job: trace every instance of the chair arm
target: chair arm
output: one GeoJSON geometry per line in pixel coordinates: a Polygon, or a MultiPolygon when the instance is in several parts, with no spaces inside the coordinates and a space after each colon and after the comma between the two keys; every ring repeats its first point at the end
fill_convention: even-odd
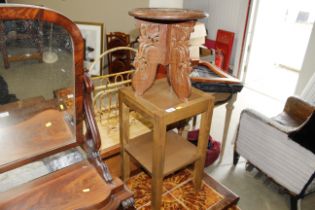
{"type": "Polygon", "coordinates": [[[255,119],[278,130],[287,134],[289,132],[293,130],[293,128],[291,127],[285,126],[279,123],[271,118],[269,118],[262,114],[252,109],[244,109],[241,114],[241,117],[240,122],[242,123],[245,121],[243,120],[245,117],[255,119]]]}
{"type": "Polygon", "coordinates": [[[242,113],[236,140],[235,145],[236,152],[254,165],[282,186],[292,193],[299,194],[303,189],[313,175],[315,166],[315,157],[313,153],[290,139],[287,133],[290,127],[286,127],[252,110],[246,110],[242,113]]]}
{"type": "Polygon", "coordinates": [[[285,105],[284,110],[288,115],[294,119],[296,119],[299,121],[304,122],[312,113],[315,109],[315,107],[310,104],[307,102],[302,100],[302,99],[295,96],[292,96],[288,98],[285,105]]]}

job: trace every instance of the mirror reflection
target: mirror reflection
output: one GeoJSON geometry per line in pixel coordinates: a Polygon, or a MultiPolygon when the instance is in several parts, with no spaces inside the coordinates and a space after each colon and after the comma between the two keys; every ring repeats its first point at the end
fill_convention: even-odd
{"type": "Polygon", "coordinates": [[[36,156],[57,147],[70,143],[75,141],[75,80],[73,48],[71,38],[65,29],[55,24],[34,20],[0,20],[0,134],[0,142],[6,154],[0,154],[0,166],[4,171],[11,168],[5,168],[6,164],[32,156],[36,156]],[[26,143],[21,147],[17,147],[22,141],[26,143]]]}
{"type": "Polygon", "coordinates": [[[71,39],[64,29],[56,25],[45,22],[20,20],[22,21],[1,21],[1,53],[2,61],[0,72],[2,83],[8,84],[1,86],[1,89],[8,89],[10,95],[5,95],[4,90],[1,96],[1,105],[20,100],[27,99],[33,97],[43,97],[47,100],[54,98],[56,93],[60,89],[72,87],[74,86],[73,60],[71,39]]]}

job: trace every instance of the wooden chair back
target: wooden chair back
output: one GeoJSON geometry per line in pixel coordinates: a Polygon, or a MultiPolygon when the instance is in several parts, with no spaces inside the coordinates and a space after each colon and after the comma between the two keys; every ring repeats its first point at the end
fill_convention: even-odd
{"type": "MultiPolygon", "coordinates": [[[[129,70],[132,68],[131,59],[131,51],[127,50],[119,50],[121,51],[116,51],[108,54],[108,73],[111,74],[129,70]]],[[[106,35],[107,44],[107,48],[108,50],[119,47],[129,47],[130,45],[130,36],[131,35],[120,32],[112,32],[106,35]]]]}

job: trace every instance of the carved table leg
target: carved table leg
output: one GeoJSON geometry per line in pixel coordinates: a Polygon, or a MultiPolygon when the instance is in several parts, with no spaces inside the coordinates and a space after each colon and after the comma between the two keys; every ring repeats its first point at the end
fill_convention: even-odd
{"type": "MultiPolygon", "coordinates": [[[[139,95],[143,95],[146,90],[151,87],[152,83],[153,84],[157,69],[158,64],[146,64],[147,67],[142,69],[143,68],[138,69],[137,66],[140,65],[135,62],[135,65],[137,69],[132,79],[132,84],[136,94],[139,95]]],[[[146,61],[145,61],[143,62],[148,62],[146,61]]]]}
{"type": "Polygon", "coordinates": [[[137,95],[142,95],[153,83],[155,78],[158,65],[164,63],[166,51],[165,46],[166,33],[167,29],[167,25],[159,24],[152,23],[143,21],[139,21],[140,29],[139,47],[138,52],[135,58],[134,64],[136,71],[133,76],[132,81],[132,85],[137,95]]]}
{"type": "Polygon", "coordinates": [[[195,24],[195,22],[186,22],[184,23],[172,24],[170,27],[170,35],[169,39],[170,47],[169,45],[170,54],[169,58],[170,68],[168,74],[169,80],[174,91],[178,97],[182,101],[186,101],[191,93],[191,84],[189,75],[192,69],[190,61],[189,46],[189,38],[195,24]]]}
{"type": "Polygon", "coordinates": [[[234,102],[235,102],[237,98],[237,95],[236,92],[228,102],[226,105],[226,114],[225,119],[224,130],[223,134],[221,150],[220,161],[221,161],[224,155],[226,142],[227,140],[228,132],[230,124],[232,113],[232,112],[234,108],[234,102]]]}
{"type": "Polygon", "coordinates": [[[140,44],[134,64],[136,71],[132,80],[132,85],[137,95],[143,95],[146,90],[153,84],[155,78],[158,65],[169,65],[168,78],[173,89],[178,98],[183,101],[187,100],[191,93],[191,84],[189,76],[192,68],[190,63],[189,46],[189,38],[195,24],[194,20],[182,23],[166,24],[160,24],[143,21],[139,21],[140,27],[140,33],[141,35],[139,39],[140,44]]]}

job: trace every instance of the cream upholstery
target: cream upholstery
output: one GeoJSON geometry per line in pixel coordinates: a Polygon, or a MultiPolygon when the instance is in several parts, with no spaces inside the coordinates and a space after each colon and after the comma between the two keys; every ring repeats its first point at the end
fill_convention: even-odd
{"type": "Polygon", "coordinates": [[[271,119],[264,116],[258,113],[253,110],[247,109],[241,115],[239,128],[236,145],[236,151],[243,157],[281,185],[294,194],[300,194],[315,170],[315,155],[295,142],[289,139],[288,132],[294,129],[289,127],[284,126],[271,119]]]}
{"type": "Polygon", "coordinates": [[[291,210],[297,209],[297,203],[298,199],[302,198],[307,194],[315,190],[315,184],[314,180],[315,174],[315,154],[294,141],[288,137],[289,132],[302,128],[315,108],[315,73],[304,89],[300,99],[295,97],[288,98],[283,112],[274,118],[268,118],[256,111],[249,109],[245,109],[241,114],[239,125],[236,137],[233,163],[236,165],[238,161],[239,155],[243,157],[249,162],[286,189],[291,194],[291,210]]]}

